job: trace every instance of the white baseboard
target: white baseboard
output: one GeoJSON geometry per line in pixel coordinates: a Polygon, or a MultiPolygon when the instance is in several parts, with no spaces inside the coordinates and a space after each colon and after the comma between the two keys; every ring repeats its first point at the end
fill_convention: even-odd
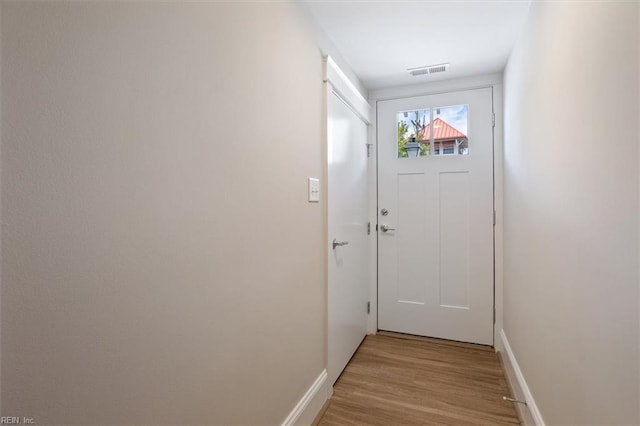
{"type": "Polygon", "coordinates": [[[330,395],[327,380],[327,371],[323,370],[319,376],[296,405],[281,426],[307,425],[311,425],[327,400],[330,395]]]}
{"type": "Polygon", "coordinates": [[[500,335],[502,346],[506,353],[506,357],[502,357],[505,367],[507,378],[515,394],[514,397],[527,402],[526,406],[522,404],[515,404],[517,409],[521,415],[525,425],[545,426],[543,419],[532,395],[510,346],[504,330],[500,330],[500,335]]]}

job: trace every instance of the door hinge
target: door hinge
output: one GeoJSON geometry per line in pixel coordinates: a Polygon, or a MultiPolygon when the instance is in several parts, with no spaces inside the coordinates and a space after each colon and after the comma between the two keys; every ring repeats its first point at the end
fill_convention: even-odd
{"type": "Polygon", "coordinates": [[[367,143],[366,146],[367,153],[367,157],[370,158],[372,155],[372,148],[373,144],[369,143],[367,143]]]}
{"type": "Polygon", "coordinates": [[[495,127],[495,114],[496,113],[492,112],[492,127],[496,128],[495,127]]]}
{"type": "Polygon", "coordinates": [[[496,212],[494,209],[493,214],[493,226],[497,225],[496,224],[496,212]]]}
{"type": "Polygon", "coordinates": [[[495,326],[496,322],[496,310],[494,306],[493,313],[493,323],[495,326]]]}
{"type": "Polygon", "coordinates": [[[371,314],[370,313],[371,302],[367,302],[367,314],[371,314]]]}
{"type": "Polygon", "coordinates": [[[367,222],[367,235],[370,235],[371,233],[371,222],[367,222]]]}

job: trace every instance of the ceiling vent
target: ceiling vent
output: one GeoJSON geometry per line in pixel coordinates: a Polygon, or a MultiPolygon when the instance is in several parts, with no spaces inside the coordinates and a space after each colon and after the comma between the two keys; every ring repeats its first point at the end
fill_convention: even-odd
{"type": "Polygon", "coordinates": [[[440,64],[420,67],[407,69],[407,71],[410,75],[415,76],[433,74],[440,73],[448,71],[450,64],[446,63],[444,64],[440,64]]]}

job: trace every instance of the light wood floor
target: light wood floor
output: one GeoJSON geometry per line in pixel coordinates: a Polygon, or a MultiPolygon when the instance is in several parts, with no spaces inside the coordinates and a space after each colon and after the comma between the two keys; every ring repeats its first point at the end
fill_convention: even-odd
{"type": "Polygon", "coordinates": [[[364,424],[373,425],[424,424],[437,425],[492,425],[519,424],[513,404],[502,399],[509,391],[497,355],[491,350],[470,345],[452,345],[445,342],[412,340],[380,335],[374,335],[366,338],[334,386],[334,394],[318,424],[323,426],[364,424]]]}

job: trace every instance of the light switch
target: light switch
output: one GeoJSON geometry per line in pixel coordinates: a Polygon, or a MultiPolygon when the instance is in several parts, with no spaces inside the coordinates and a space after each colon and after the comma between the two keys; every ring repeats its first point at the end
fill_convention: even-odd
{"type": "Polygon", "coordinates": [[[311,202],[319,202],[320,200],[320,188],[319,179],[310,177],[308,181],[308,201],[311,202]]]}

